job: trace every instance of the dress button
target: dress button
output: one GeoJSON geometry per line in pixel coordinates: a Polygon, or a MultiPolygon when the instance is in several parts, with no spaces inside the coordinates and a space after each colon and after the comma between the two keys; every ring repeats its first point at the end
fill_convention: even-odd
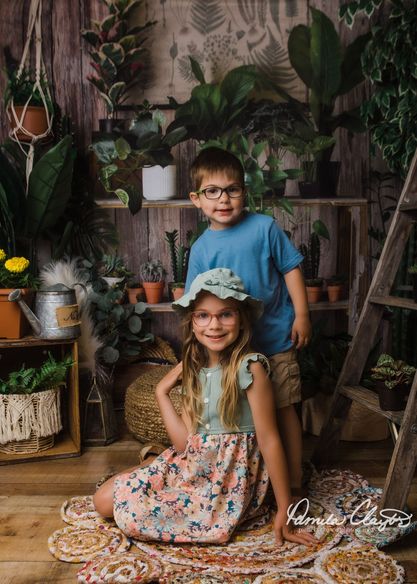
{"type": "Polygon", "coordinates": [[[210,429],[210,425],[208,422],[205,426],[206,429],[210,429]]]}
{"type": "Polygon", "coordinates": [[[207,398],[204,398],[204,403],[207,403],[205,404],[209,403],[209,398],[205,397],[207,398]]]}
{"type": "Polygon", "coordinates": [[[209,372],[205,375],[208,377],[209,377],[213,374],[210,372],[209,372]]]}

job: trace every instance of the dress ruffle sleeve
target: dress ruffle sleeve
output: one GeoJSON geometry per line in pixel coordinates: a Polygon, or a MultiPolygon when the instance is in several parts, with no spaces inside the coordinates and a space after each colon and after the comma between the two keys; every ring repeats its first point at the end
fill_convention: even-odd
{"type": "Polygon", "coordinates": [[[255,353],[245,356],[241,363],[239,371],[238,376],[239,385],[240,389],[244,390],[248,389],[253,382],[253,376],[249,368],[251,362],[260,362],[263,366],[269,376],[270,370],[269,361],[263,354],[259,353],[255,353]]]}

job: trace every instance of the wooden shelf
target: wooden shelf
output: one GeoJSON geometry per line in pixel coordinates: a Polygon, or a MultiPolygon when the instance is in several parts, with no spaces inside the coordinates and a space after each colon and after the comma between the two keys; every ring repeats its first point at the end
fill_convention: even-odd
{"type": "MultiPolygon", "coordinates": [[[[316,205],[338,207],[349,207],[367,205],[367,200],[362,198],[348,198],[342,197],[332,198],[320,198],[320,199],[293,197],[285,197],[295,206],[303,206],[316,205]]],[[[193,203],[188,199],[152,200],[143,199],[142,208],[194,208],[193,203]]],[[[107,198],[96,199],[96,203],[99,207],[111,209],[117,209],[128,208],[119,199],[107,198]]],[[[267,205],[270,203],[276,205],[276,201],[265,201],[267,205]]]]}
{"type": "Polygon", "coordinates": [[[417,303],[413,299],[409,299],[400,297],[392,296],[371,296],[368,300],[372,303],[381,305],[386,306],[412,310],[417,310],[417,303]]]}
{"type": "Polygon", "coordinates": [[[379,399],[376,393],[362,386],[343,386],[339,388],[341,394],[359,403],[368,409],[385,417],[397,424],[401,424],[404,412],[402,411],[394,411],[382,410],[379,405],[379,399]]]}
{"type": "Polygon", "coordinates": [[[0,465],[12,463],[28,462],[32,460],[45,460],[49,458],[60,458],[75,457],[80,455],[80,448],[79,443],[77,446],[77,441],[72,438],[68,431],[62,430],[55,438],[55,443],[53,447],[44,451],[27,454],[9,454],[0,452],[0,465]]]}
{"type": "Polygon", "coordinates": [[[26,336],[19,339],[0,339],[0,348],[32,347],[39,346],[58,345],[72,344],[74,341],[74,339],[40,339],[36,337],[30,336],[26,336]]]}
{"type": "MultiPolygon", "coordinates": [[[[318,302],[309,305],[309,309],[312,311],[321,311],[348,310],[348,300],[344,300],[340,301],[331,303],[327,301],[318,302]]],[[[147,307],[153,312],[163,313],[174,312],[170,302],[163,302],[156,304],[146,304],[147,307]]]]}

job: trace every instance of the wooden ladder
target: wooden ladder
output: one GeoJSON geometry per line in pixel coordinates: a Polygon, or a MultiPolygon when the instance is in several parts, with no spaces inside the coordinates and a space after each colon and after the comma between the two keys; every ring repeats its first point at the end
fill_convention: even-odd
{"type": "Polygon", "coordinates": [[[348,352],[337,383],[330,413],[328,419],[322,428],[318,444],[312,458],[313,462],[319,466],[328,465],[334,457],[343,424],[352,402],[355,401],[369,409],[387,417],[392,427],[396,424],[400,426],[387,475],[379,508],[388,508],[403,509],[406,502],[417,461],[417,373],[414,378],[405,411],[381,411],[376,393],[359,385],[369,353],[375,342],[378,328],[386,306],[417,310],[417,304],[411,300],[389,295],[412,228],[417,218],[417,151],[413,159],[374,275],[348,352]]]}

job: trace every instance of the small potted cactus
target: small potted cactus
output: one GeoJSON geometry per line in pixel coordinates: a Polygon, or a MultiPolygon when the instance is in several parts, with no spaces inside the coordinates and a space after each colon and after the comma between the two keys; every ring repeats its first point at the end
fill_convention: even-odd
{"type": "Polygon", "coordinates": [[[176,229],[171,232],[165,231],[165,239],[168,244],[170,253],[173,281],[168,284],[170,292],[173,300],[176,300],[182,296],[184,292],[188,266],[190,247],[178,243],[178,239],[179,233],[176,229]]]}
{"type": "Polygon", "coordinates": [[[329,234],[327,228],[322,221],[316,220],[313,224],[313,230],[309,237],[307,245],[303,243],[299,247],[300,253],[304,256],[304,260],[301,266],[305,280],[308,302],[315,303],[320,301],[322,293],[323,279],[319,277],[319,273],[321,249],[320,236],[329,239],[329,234]]]}
{"type": "Polygon", "coordinates": [[[162,302],[165,281],[164,280],[166,273],[165,269],[164,269],[160,260],[151,260],[141,265],[140,271],[143,287],[145,291],[146,299],[149,304],[156,304],[162,302]]]}

